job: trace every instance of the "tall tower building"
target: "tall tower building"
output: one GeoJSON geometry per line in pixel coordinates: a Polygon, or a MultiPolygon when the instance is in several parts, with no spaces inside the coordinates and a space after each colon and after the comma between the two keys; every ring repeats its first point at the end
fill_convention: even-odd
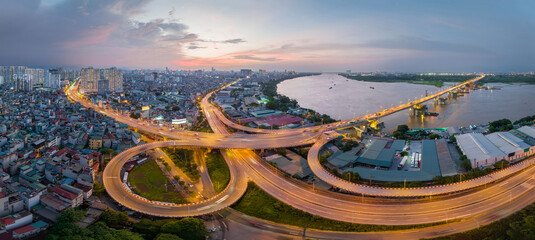
{"type": "Polygon", "coordinates": [[[30,74],[24,74],[18,73],[20,74],[14,74],[13,77],[14,80],[13,85],[13,89],[16,91],[30,91],[32,88],[32,75],[30,74]]]}
{"type": "Polygon", "coordinates": [[[13,87],[15,83],[16,79],[15,76],[20,74],[24,74],[26,69],[26,67],[24,66],[2,66],[4,67],[0,67],[0,75],[3,76],[4,80],[4,84],[6,84],[13,87]]]}
{"type": "Polygon", "coordinates": [[[101,72],[99,69],[94,69],[91,67],[89,68],[84,68],[81,70],[80,87],[80,92],[83,93],[93,93],[98,92],[98,81],[100,80],[101,72]]]}
{"type": "Polygon", "coordinates": [[[110,68],[108,69],[104,69],[104,79],[108,81],[109,82],[108,91],[119,92],[123,92],[123,71],[116,68],[110,68]]]}
{"type": "Polygon", "coordinates": [[[28,68],[25,70],[25,74],[31,75],[29,86],[30,90],[31,90],[38,87],[43,87],[43,85],[45,81],[45,73],[44,69],[40,69],[28,68]]]}

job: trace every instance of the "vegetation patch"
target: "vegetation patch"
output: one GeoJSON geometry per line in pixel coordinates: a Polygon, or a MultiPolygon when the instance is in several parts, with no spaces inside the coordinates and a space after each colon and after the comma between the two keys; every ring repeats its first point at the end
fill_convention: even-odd
{"type": "Polygon", "coordinates": [[[129,175],[128,180],[132,187],[131,189],[137,194],[150,200],[177,203],[186,203],[188,202],[174,187],[163,173],[155,160],[151,159],[133,169],[129,175]],[[143,176],[142,178],[138,178],[137,176],[143,176]]]}
{"type": "Polygon", "coordinates": [[[236,210],[248,215],[271,221],[301,227],[312,228],[322,230],[360,232],[383,231],[409,229],[427,227],[442,224],[442,222],[436,223],[417,225],[408,225],[394,226],[380,225],[356,224],[328,219],[315,215],[306,212],[295,208],[276,199],[262,190],[253,182],[249,182],[246,192],[242,198],[231,207],[236,210]]]}
{"type": "Polygon", "coordinates": [[[208,172],[216,193],[219,193],[225,189],[228,184],[230,180],[230,171],[228,166],[223,157],[219,151],[213,151],[208,153],[205,159],[207,170],[208,172]]]}
{"type": "Polygon", "coordinates": [[[195,163],[194,156],[194,152],[193,150],[174,148],[162,148],[163,151],[168,155],[175,165],[181,169],[191,180],[196,181],[200,179],[200,174],[197,168],[197,164],[195,163]]]}
{"type": "Polygon", "coordinates": [[[101,216],[99,221],[86,228],[79,227],[76,223],[84,219],[86,211],[79,209],[69,209],[62,212],[57,218],[58,222],[50,228],[47,240],[79,239],[90,240],[97,240],[101,239],[114,240],[148,240],[152,239],[157,240],[180,240],[184,239],[191,240],[204,240],[208,234],[204,227],[204,221],[196,218],[171,219],[157,220],[153,221],[148,219],[144,219],[135,223],[129,220],[128,215],[124,212],[119,212],[107,209],[101,216]]]}

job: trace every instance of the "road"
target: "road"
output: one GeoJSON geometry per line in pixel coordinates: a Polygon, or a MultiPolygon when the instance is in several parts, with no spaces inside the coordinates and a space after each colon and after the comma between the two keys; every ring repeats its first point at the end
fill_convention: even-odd
{"type": "Polygon", "coordinates": [[[231,175],[230,182],[226,189],[216,196],[200,202],[187,204],[177,204],[156,202],[145,199],[136,195],[127,189],[121,181],[121,170],[125,162],[132,157],[140,153],[157,148],[165,147],[188,146],[187,142],[181,141],[163,141],[159,142],[148,143],[128,149],[120,153],[108,163],[103,173],[103,183],[109,195],[115,200],[127,208],[140,212],[151,215],[166,217],[178,217],[203,215],[215,212],[229,206],[238,200],[246,190],[247,182],[242,172],[237,169],[233,163],[228,163],[231,175]]]}
{"type": "MultiPolygon", "coordinates": [[[[149,143],[126,150],[115,157],[104,170],[104,185],[109,193],[114,199],[130,209],[153,215],[171,217],[201,215],[213,212],[226,207],[238,200],[245,191],[247,180],[252,180],[265,191],[276,198],[296,208],[330,219],[358,223],[388,225],[397,225],[420,224],[461,219],[466,221],[490,214],[489,222],[512,213],[512,209],[517,209],[534,202],[535,168],[527,165],[525,170],[512,175],[505,181],[472,191],[447,198],[434,198],[428,201],[421,200],[392,202],[370,199],[364,201],[357,197],[342,197],[338,194],[329,194],[319,191],[312,191],[310,187],[293,181],[281,176],[265,165],[255,153],[247,149],[253,149],[256,144],[262,146],[257,148],[273,148],[265,146],[297,144],[283,141],[291,141],[293,135],[300,139],[308,138],[312,131],[295,134],[266,134],[241,136],[237,134],[229,135],[225,125],[217,117],[215,108],[203,107],[209,123],[216,134],[200,134],[185,132],[173,133],[173,137],[179,135],[179,140],[149,143]],[[120,171],[125,162],[135,154],[155,148],[168,146],[224,148],[223,154],[231,172],[231,182],[223,192],[203,202],[191,204],[175,204],[159,203],[136,197],[124,187],[120,180],[120,171]],[[276,144],[265,144],[274,140],[276,144]],[[248,145],[251,140],[254,144],[248,145]]],[[[434,231],[427,234],[442,235],[462,231],[471,224],[464,224],[455,229],[448,225],[448,232],[437,231],[440,227],[429,228],[434,231]]],[[[145,130],[155,134],[165,134],[160,127],[146,126],[145,130]]],[[[322,133],[315,133],[310,136],[315,142],[322,133]]],[[[486,219],[481,219],[478,223],[483,224],[486,219]]]]}

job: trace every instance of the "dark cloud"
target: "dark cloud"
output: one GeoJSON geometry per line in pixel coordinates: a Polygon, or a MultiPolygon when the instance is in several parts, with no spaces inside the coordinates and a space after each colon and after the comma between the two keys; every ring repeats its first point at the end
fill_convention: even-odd
{"type": "Polygon", "coordinates": [[[36,66],[50,65],[48,66],[74,64],[69,60],[73,60],[71,53],[74,47],[78,52],[84,45],[95,44],[105,42],[107,37],[113,36],[113,30],[120,30],[126,28],[130,23],[129,18],[140,13],[142,7],[149,1],[145,0],[103,0],[81,1],[62,1],[55,5],[48,5],[36,0],[27,0],[23,1],[12,1],[3,4],[0,8],[0,50],[0,64],[4,65],[13,64],[36,66]]]}
{"type": "Polygon", "coordinates": [[[226,43],[235,44],[247,42],[245,40],[240,38],[235,38],[237,39],[230,39],[222,41],[220,42],[222,43],[226,43]]]}
{"type": "Polygon", "coordinates": [[[235,58],[234,59],[254,60],[257,61],[263,61],[268,62],[277,61],[280,59],[274,58],[268,58],[256,57],[252,55],[237,55],[233,57],[235,58]]]}

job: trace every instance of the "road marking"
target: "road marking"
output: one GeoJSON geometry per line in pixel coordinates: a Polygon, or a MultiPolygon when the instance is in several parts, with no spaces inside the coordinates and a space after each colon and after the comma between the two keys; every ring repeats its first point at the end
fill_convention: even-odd
{"type": "Polygon", "coordinates": [[[215,202],[217,204],[219,204],[225,200],[230,196],[226,195],[222,197],[222,198],[215,202]]]}
{"type": "Polygon", "coordinates": [[[198,208],[195,210],[200,211],[208,209],[212,207],[213,206],[209,205],[204,207],[198,208]]]}

